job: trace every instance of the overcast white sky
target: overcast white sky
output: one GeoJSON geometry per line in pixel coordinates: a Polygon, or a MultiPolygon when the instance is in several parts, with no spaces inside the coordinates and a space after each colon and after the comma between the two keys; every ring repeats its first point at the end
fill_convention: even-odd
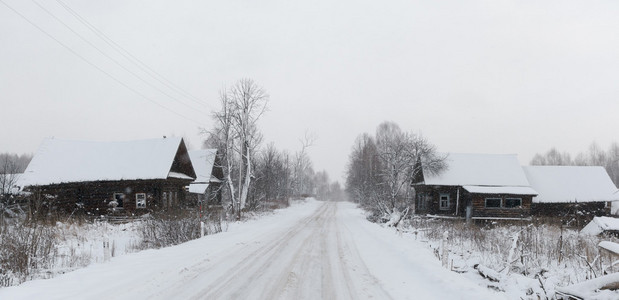
{"type": "Polygon", "coordinates": [[[253,79],[271,94],[270,110],[260,121],[266,142],[273,142],[280,148],[296,151],[306,130],[318,136],[310,152],[317,170],[327,169],[332,179],[342,179],[353,140],[362,132],[373,132],[380,121],[396,121],[403,129],[422,133],[443,152],[517,153],[522,164],[527,164],[532,156],[553,146],[572,153],[584,151],[593,140],[605,149],[619,137],[619,1],[612,1],[321,1],[203,1],[123,0],[91,1],[59,0],[157,72],[201,101],[181,96],[146,75],[94,35],[55,0],[0,0],[0,152],[34,153],[44,137],[96,140],[129,140],[173,135],[186,137],[190,148],[199,148],[202,138],[197,127],[211,127],[210,111],[218,108],[218,91],[245,76],[253,79]],[[76,32],[127,69],[151,83],[146,85],[70,31],[76,32]],[[69,51],[6,6],[8,5],[76,53],[69,51]],[[112,79],[89,64],[93,64],[116,79],[112,79]],[[71,30],[52,17],[61,19],[71,30]]]}

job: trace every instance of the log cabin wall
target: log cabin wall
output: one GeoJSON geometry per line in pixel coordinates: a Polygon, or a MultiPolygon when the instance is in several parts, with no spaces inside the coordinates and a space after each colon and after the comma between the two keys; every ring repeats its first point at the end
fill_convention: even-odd
{"type": "Polygon", "coordinates": [[[610,214],[610,205],[605,202],[602,201],[598,202],[576,203],[532,203],[532,214],[538,216],[563,216],[580,214],[583,215],[605,216],[610,214]]]}
{"type": "Polygon", "coordinates": [[[546,219],[550,218],[562,224],[580,228],[588,223],[596,216],[606,216],[610,215],[610,202],[601,202],[575,203],[533,203],[531,211],[533,216],[546,219]]]}
{"type": "Polygon", "coordinates": [[[443,215],[458,216],[464,216],[467,204],[470,200],[470,194],[461,187],[457,186],[441,186],[419,185],[414,187],[416,196],[416,213],[421,214],[443,215]],[[441,204],[441,198],[443,198],[442,205],[441,204]]]}
{"type": "Polygon", "coordinates": [[[536,217],[545,222],[550,221],[576,228],[581,228],[593,220],[593,217],[600,216],[606,216],[610,215],[610,202],[601,202],[573,203],[533,203],[531,206],[531,214],[536,217]]]}
{"type": "Polygon", "coordinates": [[[132,214],[142,214],[157,210],[179,207],[185,200],[185,187],[189,184],[189,180],[173,179],[166,180],[139,180],[117,181],[105,181],[61,184],[38,187],[49,209],[69,213],[82,209],[89,214],[102,215],[111,211],[109,203],[115,199],[115,195],[122,199],[117,207],[116,212],[122,211],[132,214]],[[138,198],[138,194],[144,194],[145,200],[145,207],[137,207],[138,198]]]}
{"type": "Polygon", "coordinates": [[[531,216],[531,210],[532,196],[528,195],[500,194],[472,194],[468,192],[463,188],[459,186],[439,186],[419,185],[415,186],[416,196],[416,213],[421,214],[443,215],[465,217],[466,215],[466,207],[470,204],[472,207],[472,217],[477,218],[525,218],[531,216]],[[508,198],[512,198],[521,199],[522,205],[519,207],[507,208],[504,201],[508,198]],[[486,198],[500,199],[500,206],[490,208],[485,206],[486,198]],[[441,198],[443,198],[443,205],[441,205],[441,198]],[[445,201],[446,197],[449,200],[445,201]]]}
{"type": "Polygon", "coordinates": [[[530,217],[531,211],[532,195],[500,194],[472,194],[473,218],[525,218],[530,217]],[[511,199],[521,199],[522,206],[516,207],[506,208],[506,199],[511,199]],[[500,207],[486,207],[486,199],[500,199],[500,207]]]}

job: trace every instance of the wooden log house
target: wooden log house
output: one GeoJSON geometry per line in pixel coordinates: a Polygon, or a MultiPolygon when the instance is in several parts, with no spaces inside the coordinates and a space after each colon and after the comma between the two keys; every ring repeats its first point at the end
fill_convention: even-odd
{"type": "Polygon", "coordinates": [[[38,203],[40,207],[33,208],[39,210],[43,207],[49,210],[63,211],[69,213],[80,210],[93,214],[105,214],[112,211],[134,214],[142,214],[150,211],[178,207],[185,199],[185,189],[196,177],[184,141],[180,138],[163,138],[136,141],[108,142],[73,141],[54,139],[46,139],[42,144],[24,173],[20,183],[38,199],[31,202],[38,203]]]}
{"type": "Polygon", "coordinates": [[[530,185],[515,155],[477,154],[449,154],[446,159],[447,169],[437,175],[422,171],[419,179],[412,185],[416,193],[415,213],[422,214],[471,219],[525,219],[531,216],[532,197],[538,194],[530,185]]]}
{"type": "Polygon", "coordinates": [[[604,168],[600,166],[524,166],[523,169],[531,185],[539,194],[533,198],[532,209],[532,214],[539,216],[568,217],[573,218],[580,223],[588,222],[595,216],[603,216],[611,214],[611,203],[619,201],[619,192],[604,168]]]}

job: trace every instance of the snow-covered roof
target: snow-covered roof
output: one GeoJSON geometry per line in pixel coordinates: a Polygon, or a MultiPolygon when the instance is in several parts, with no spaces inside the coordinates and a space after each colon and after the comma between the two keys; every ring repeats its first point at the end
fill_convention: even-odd
{"type": "MultiPolygon", "coordinates": [[[[44,185],[75,182],[161,179],[166,179],[171,176],[178,177],[171,169],[182,142],[182,138],[173,137],[169,138],[114,142],[73,141],[69,140],[51,139],[44,140],[24,173],[20,185],[25,186],[44,185]]],[[[181,174],[191,179],[193,174],[181,174]]]]}
{"type": "Polygon", "coordinates": [[[191,183],[189,186],[189,192],[191,193],[200,194],[204,194],[206,191],[209,185],[208,183],[191,183]]]}
{"type": "Polygon", "coordinates": [[[581,231],[582,234],[593,235],[597,235],[605,231],[619,231],[619,218],[607,217],[594,217],[592,221],[584,227],[581,231]]]}
{"type": "Polygon", "coordinates": [[[452,153],[447,156],[446,161],[448,168],[438,175],[428,174],[424,169],[424,181],[426,185],[468,186],[497,186],[530,187],[529,183],[523,172],[516,155],[510,154],[470,154],[452,153]]]}
{"type": "Polygon", "coordinates": [[[181,179],[194,180],[194,178],[189,176],[182,173],[176,172],[169,172],[168,174],[168,178],[174,178],[181,179]]]}
{"type": "Polygon", "coordinates": [[[217,149],[204,149],[198,150],[188,151],[190,159],[194,168],[197,177],[195,181],[197,183],[202,182],[202,183],[210,181],[217,153],[217,149]]]}
{"type": "Polygon", "coordinates": [[[556,203],[579,202],[611,201],[615,201],[619,200],[619,194],[617,194],[617,188],[613,183],[603,167],[595,166],[525,166],[523,169],[532,187],[538,192],[538,196],[533,198],[533,203],[556,203]]]}
{"type": "Polygon", "coordinates": [[[212,176],[213,168],[215,163],[215,159],[217,154],[217,149],[203,149],[201,150],[197,150],[189,151],[189,156],[197,176],[194,182],[190,184],[189,191],[191,193],[196,193],[203,194],[206,190],[209,182],[219,182],[219,180],[212,176]]]}
{"type": "Polygon", "coordinates": [[[619,243],[617,243],[610,241],[603,241],[598,244],[598,247],[602,248],[616,255],[619,255],[619,243]]]}

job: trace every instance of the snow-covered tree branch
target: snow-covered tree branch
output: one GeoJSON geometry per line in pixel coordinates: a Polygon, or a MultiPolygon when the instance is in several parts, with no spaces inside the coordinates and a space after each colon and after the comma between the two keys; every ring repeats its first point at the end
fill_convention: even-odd
{"type": "Polygon", "coordinates": [[[262,140],[262,135],[258,129],[257,122],[267,109],[269,97],[265,90],[250,79],[241,79],[231,87],[221,91],[220,96],[221,110],[213,114],[215,125],[213,130],[209,132],[209,139],[218,147],[228,190],[228,194],[239,219],[242,210],[245,209],[253,174],[253,161],[255,153],[262,140]]]}
{"type": "Polygon", "coordinates": [[[435,147],[419,134],[408,132],[403,132],[397,124],[392,122],[384,122],[377,127],[375,137],[364,134],[358,138],[351,155],[348,170],[347,189],[351,197],[357,198],[366,206],[374,211],[379,218],[386,219],[403,216],[403,212],[412,209],[412,192],[410,185],[421,173],[422,164],[427,171],[434,173],[439,172],[445,168],[445,157],[437,154],[435,147]]]}

